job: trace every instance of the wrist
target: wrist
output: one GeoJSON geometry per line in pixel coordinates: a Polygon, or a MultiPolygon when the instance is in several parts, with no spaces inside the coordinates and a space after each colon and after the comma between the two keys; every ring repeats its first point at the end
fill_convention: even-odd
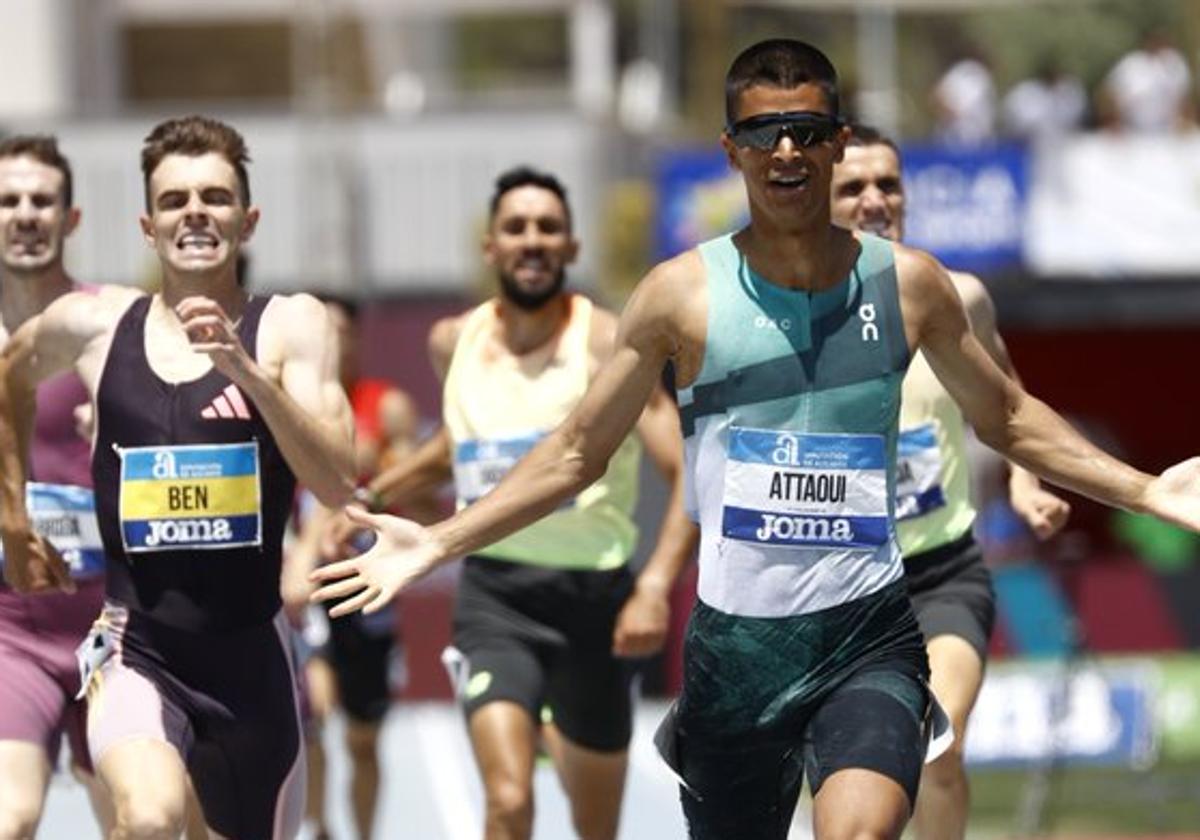
{"type": "Polygon", "coordinates": [[[384,508],[383,499],[380,493],[371,489],[369,485],[359,485],[353,492],[352,497],[354,502],[361,504],[368,512],[373,513],[381,512],[384,508]]]}
{"type": "Polygon", "coordinates": [[[643,571],[636,580],[635,587],[638,592],[658,597],[666,598],[670,593],[674,583],[662,575],[652,571],[643,571]]]}

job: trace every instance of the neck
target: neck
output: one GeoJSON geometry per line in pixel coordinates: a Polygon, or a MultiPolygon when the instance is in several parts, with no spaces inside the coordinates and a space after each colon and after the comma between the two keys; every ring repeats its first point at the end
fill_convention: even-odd
{"type": "Polygon", "coordinates": [[[60,262],[41,271],[32,273],[4,273],[0,282],[0,311],[4,324],[11,332],[29,319],[39,314],[56,299],[73,290],[73,283],[60,262]]]}
{"type": "Polygon", "coordinates": [[[854,239],[850,233],[831,224],[827,214],[819,218],[816,223],[790,227],[782,226],[763,214],[757,215],[752,212],[750,225],[734,236],[735,244],[745,256],[750,266],[758,275],[777,285],[797,290],[818,291],[831,287],[842,279],[846,262],[845,245],[854,239]]]}
{"type": "Polygon", "coordinates": [[[161,295],[164,304],[172,310],[184,299],[190,297],[205,297],[219,304],[231,320],[237,320],[249,296],[247,292],[238,285],[233,267],[208,274],[177,273],[164,266],[163,285],[161,295]]]}
{"type": "Polygon", "coordinates": [[[501,339],[511,353],[519,355],[529,352],[547,343],[559,330],[569,315],[569,302],[567,293],[555,297],[536,310],[531,311],[520,308],[502,296],[497,299],[497,310],[501,327],[501,339]]]}

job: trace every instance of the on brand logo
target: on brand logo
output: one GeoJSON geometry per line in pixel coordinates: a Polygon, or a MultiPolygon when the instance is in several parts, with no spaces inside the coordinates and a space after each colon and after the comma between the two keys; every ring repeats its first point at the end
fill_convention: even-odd
{"type": "Polygon", "coordinates": [[[875,307],[873,303],[867,303],[860,306],[858,314],[863,323],[861,333],[861,339],[864,341],[880,341],[878,325],[875,323],[876,317],[875,307]]]}

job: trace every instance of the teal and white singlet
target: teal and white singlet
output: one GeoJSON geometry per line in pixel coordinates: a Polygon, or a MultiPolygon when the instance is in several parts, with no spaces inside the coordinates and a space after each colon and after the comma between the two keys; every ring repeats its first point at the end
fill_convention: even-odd
{"type": "Polygon", "coordinates": [[[695,384],[678,392],[685,442],[687,487],[686,506],[701,526],[699,597],[704,603],[729,615],[775,617],[802,615],[860,599],[900,579],[903,569],[892,523],[895,481],[894,458],[901,383],[910,358],[900,310],[891,242],[861,234],[862,253],[847,279],[819,293],[781,288],[756,275],[727,235],[699,246],[708,279],[708,326],[705,356],[695,384]]]}

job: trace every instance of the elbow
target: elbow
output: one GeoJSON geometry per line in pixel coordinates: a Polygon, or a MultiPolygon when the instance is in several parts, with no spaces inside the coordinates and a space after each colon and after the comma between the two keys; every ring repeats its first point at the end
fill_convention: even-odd
{"type": "Polygon", "coordinates": [[[569,469],[571,494],[578,494],[602,478],[607,470],[607,462],[588,459],[575,452],[564,460],[569,469]]]}

